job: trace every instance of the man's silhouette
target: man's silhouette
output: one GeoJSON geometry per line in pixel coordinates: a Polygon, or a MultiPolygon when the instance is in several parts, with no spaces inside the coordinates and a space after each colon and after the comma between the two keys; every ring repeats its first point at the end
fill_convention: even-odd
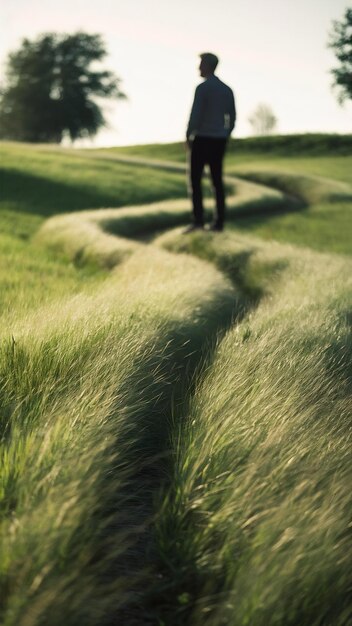
{"type": "Polygon", "coordinates": [[[199,68],[200,74],[205,80],[196,88],[194,100],[187,129],[187,143],[191,151],[190,160],[190,179],[192,192],[193,212],[193,223],[185,232],[202,229],[204,225],[203,203],[201,183],[204,166],[209,165],[216,198],[216,217],[209,229],[219,231],[223,229],[225,213],[225,196],[222,176],[223,162],[227,141],[235,125],[236,113],[234,95],[231,89],[221,81],[214,73],[218,63],[218,59],[213,53],[204,53],[200,55],[201,60],[199,68]]]}

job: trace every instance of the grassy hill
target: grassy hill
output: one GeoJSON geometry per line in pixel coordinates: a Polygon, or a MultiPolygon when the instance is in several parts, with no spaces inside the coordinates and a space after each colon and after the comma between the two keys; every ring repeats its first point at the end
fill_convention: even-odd
{"type": "MultiPolygon", "coordinates": [[[[317,136],[234,142],[227,159],[228,225],[224,233],[181,234],[190,217],[181,145],[86,151],[1,143],[0,245],[3,251],[0,278],[1,301],[0,386],[0,496],[1,502],[0,619],[3,626],[104,626],[123,625],[346,626],[351,618],[349,544],[351,470],[348,441],[352,372],[350,219],[352,207],[350,136],[339,139],[317,136]]],[[[209,217],[213,199],[207,198],[209,217]]]]}
{"type": "MultiPolygon", "coordinates": [[[[231,156],[242,155],[254,157],[258,155],[268,155],[272,154],[283,157],[312,156],[351,156],[352,148],[352,135],[324,134],[311,134],[307,133],[300,135],[296,134],[245,138],[231,138],[229,143],[228,152],[231,156]]],[[[114,148],[108,148],[113,152],[134,156],[145,156],[149,158],[171,159],[181,161],[184,148],[182,143],[139,145],[114,148]]]]}
{"type": "MultiPolygon", "coordinates": [[[[270,184],[285,191],[285,177],[295,175],[301,178],[301,184],[306,179],[305,186],[314,186],[314,177],[321,177],[350,184],[352,179],[352,135],[313,135],[312,134],[241,139],[231,139],[226,158],[226,170],[228,174],[270,184]]],[[[243,218],[235,223],[235,227],[269,240],[273,238],[285,242],[312,247],[318,250],[328,250],[348,254],[351,249],[350,227],[351,221],[350,198],[344,194],[340,196],[337,188],[333,206],[327,197],[319,197],[319,203],[312,196],[308,200],[311,210],[303,212],[299,215],[277,215],[243,218]],[[334,219],[330,219],[333,210],[334,219]]],[[[165,160],[180,163],[185,162],[185,150],[183,144],[162,144],[149,146],[136,146],[94,151],[97,155],[139,160],[147,157],[157,161],[165,160]]],[[[302,189],[302,185],[294,182],[291,192],[295,193],[295,185],[302,189]]]]}

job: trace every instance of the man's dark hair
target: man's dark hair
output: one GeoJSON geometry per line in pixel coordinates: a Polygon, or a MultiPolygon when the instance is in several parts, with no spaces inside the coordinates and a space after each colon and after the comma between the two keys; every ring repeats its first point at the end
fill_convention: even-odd
{"type": "Polygon", "coordinates": [[[206,63],[210,70],[214,72],[217,66],[219,61],[218,57],[214,54],[209,52],[204,53],[200,54],[200,58],[206,63]]]}

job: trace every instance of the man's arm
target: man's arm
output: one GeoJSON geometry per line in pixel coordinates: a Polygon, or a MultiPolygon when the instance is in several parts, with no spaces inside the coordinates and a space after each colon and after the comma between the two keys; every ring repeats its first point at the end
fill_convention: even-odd
{"type": "Polygon", "coordinates": [[[236,109],[234,95],[231,89],[230,109],[229,113],[230,115],[230,131],[229,133],[230,135],[235,126],[236,120],[236,109]]]}
{"type": "Polygon", "coordinates": [[[198,129],[202,118],[204,108],[205,100],[204,95],[204,91],[202,88],[203,85],[201,83],[196,89],[193,103],[190,116],[186,134],[187,141],[189,141],[198,129]]]}

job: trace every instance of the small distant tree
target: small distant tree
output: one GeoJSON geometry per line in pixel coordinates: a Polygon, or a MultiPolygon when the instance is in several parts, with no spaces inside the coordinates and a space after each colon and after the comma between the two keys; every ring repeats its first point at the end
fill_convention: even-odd
{"type": "Polygon", "coordinates": [[[23,39],[20,49],[9,54],[4,84],[0,87],[0,138],[32,142],[51,142],[60,143],[64,135],[68,134],[72,141],[81,137],[94,136],[102,126],[106,124],[99,102],[100,98],[125,98],[119,87],[119,80],[112,72],[97,69],[96,62],[100,62],[106,55],[105,47],[100,35],[79,32],[71,35],[62,35],[54,33],[43,34],[33,41],[23,39]]]}
{"type": "Polygon", "coordinates": [[[253,129],[254,134],[259,135],[267,135],[273,132],[276,127],[277,119],[269,105],[262,103],[257,106],[257,107],[248,119],[253,129]]]}
{"type": "Polygon", "coordinates": [[[352,8],[348,8],[345,13],[341,22],[334,20],[329,42],[329,47],[333,49],[339,63],[339,67],[332,69],[331,72],[333,76],[333,86],[338,88],[338,99],[340,103],[348,99],[352,99],[352,8]]]}

